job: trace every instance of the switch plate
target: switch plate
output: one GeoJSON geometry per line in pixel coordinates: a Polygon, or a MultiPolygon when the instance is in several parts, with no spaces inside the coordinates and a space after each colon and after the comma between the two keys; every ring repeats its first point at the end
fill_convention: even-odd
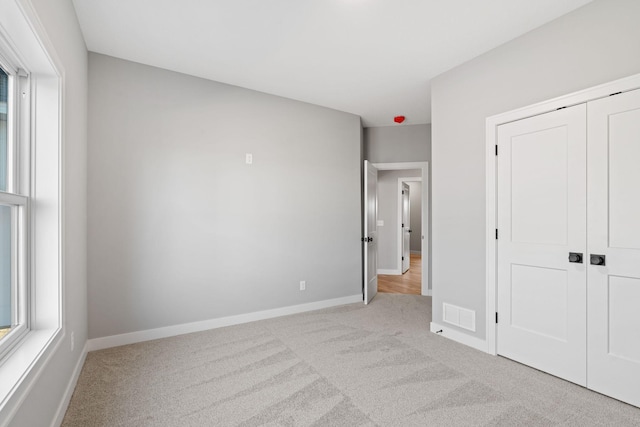
{"type": "Polygon", "coordinates": [[[377,220],[377,226],[384,226],[384,220],[377,220]]]}
{"type": "Polygon", "coordinates": [[[252,164],[253,160],[252,154],[250,153],[246,153],[246,157],[245,158],[246,164],[252,164]]]}
{"type": "Polygon", "coordinates": [[[306,281],[300,281],[300,290],[302,291],[306,290],[306,281]]]}

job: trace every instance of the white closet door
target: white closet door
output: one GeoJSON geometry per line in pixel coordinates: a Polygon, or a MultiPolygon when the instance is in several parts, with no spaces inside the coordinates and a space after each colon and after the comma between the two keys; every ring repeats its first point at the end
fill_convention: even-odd
{"type": "Polygon", "coordinates": [[[499,126],[498,132],[498,267],[498,330],[497,349],[499,354],[581,385],[586,385],[586,263],[569,263],[569,252],[584,253],[586,248],[586,105],[583,104],[499,126]]]}
{"type": "Polygon", "coordinates": [[[588,103],[588,214],[589,218],[588,235],[589,255],[604,255],[604,265],[588,265],[588,387],[594,390],[640,407],[640,90],[635,90],[588,103]]]}

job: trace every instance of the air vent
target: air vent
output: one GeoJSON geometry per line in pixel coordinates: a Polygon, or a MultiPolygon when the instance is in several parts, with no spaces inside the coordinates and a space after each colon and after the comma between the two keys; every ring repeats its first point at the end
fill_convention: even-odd
{"type": "Polygon", "coordinates": [[[476,315],[475,311],[456,306],[451,304],[443,303],[443,321],[450,324],[475,332],[476,328],[475,319],[476,315]]]}

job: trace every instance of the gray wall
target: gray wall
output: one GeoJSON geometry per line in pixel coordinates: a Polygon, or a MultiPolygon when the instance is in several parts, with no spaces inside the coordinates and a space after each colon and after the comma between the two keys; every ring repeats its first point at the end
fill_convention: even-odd
{"type": "Polygon", "coordinates": [[[89,57],[89,336],[94,338],[361,294],[361,195],[360,191],[361,127],[358,116],[92,53],[89,57]],[[245,165],[245,153],[253,153],[253,165],[245,165]],[[307,280],[306,291],[299,291],[299,280],[307,280]]]}
{"type": "Polygon", "coordinates": [[[397,126],[373,127],[364,129],[364,151],[365,159],[373,163],[411,162],[426,161],[430,161],[431,155],[431,125],[399,125],[397,126]]]}
{"type": "Polygon", "coordinates": [[[403,177],[417,177],[421,176],[421,170],[401,170],[397,171],[393,170],[387,171],[381,169],[378,173],[378,219],[384,221],[384,226],[377,227],[378,233],[378,269],[397,270],[402,269],[398,262],[398,236],[397,232],[399,225],[397,220],[398,210],[398,178],[403,177]]]}
{"type": "Polygon", "coordinates": [[[410,188],[410,212],[411,228],[412,232],[410,238],[410,247],[411,251],[421,252],[422,237],[421,239],[422,231],[422,226],[421,222],[422,210],[421,206],[422,200],[422,182],[417,181],[415,182],[409,182],[408,184],[410,188]]]}
{"type": "Polygon", "coordinates": [[[11,422],[11,426],[50,426],[87,340],[86,248],[86,193],[87,79],[87,53],[71,0],[63,0],[52,2],[48,0],[30,0],[46,31],[65,72],[64,96],[62,106],[64,156],[63,161],[63,235],[64,243],[62,257],[64,272],[63,299],[63,318],[66,331],[65,339],[48,360],[41,374],[35,381],[11,422]],[[75,351],[70,351],[70,333],[75,332],[75,351]]]}
{"type": "Polygon", "coordinates": [[[485,338],[485,121],[487,117],[640,72],[640,24],[640,2],[636,0],[598,0],[581,8],[469,62],[437,77],[432,83],[433,162],[432,209],[434,321],[442,321],[442,303],[447,302],[477,311],[477,338],[485,338]]]}

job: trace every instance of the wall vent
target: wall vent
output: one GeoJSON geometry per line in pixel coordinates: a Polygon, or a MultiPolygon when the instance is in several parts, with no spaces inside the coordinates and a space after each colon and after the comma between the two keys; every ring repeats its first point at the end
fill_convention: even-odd
{"type": "Polygon", "coordinates": [[[443,321],[450,324],[475,332],[476,330],[476,324],[475,320],[476,316],[476,311],[467,309],[457,306],[451,304],[443,303],[443,321]]]}

